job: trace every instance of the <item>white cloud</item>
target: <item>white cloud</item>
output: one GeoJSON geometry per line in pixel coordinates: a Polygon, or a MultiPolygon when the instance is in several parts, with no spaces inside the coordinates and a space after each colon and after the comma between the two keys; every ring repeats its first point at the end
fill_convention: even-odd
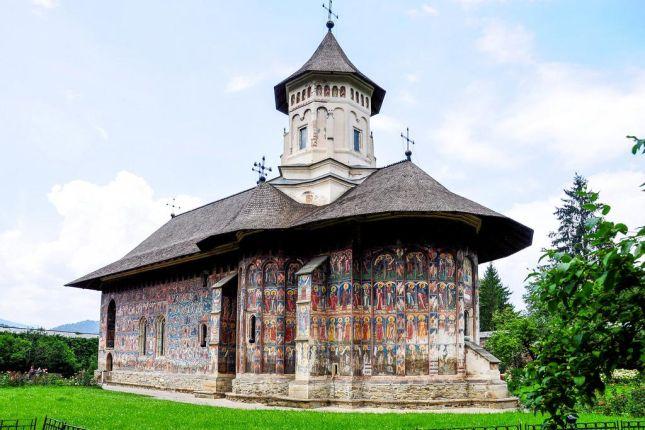
{"type": "Polygon", "coordinates": [[[418,74],[414,73],[409,73],[405,75],[405,78],[408,82],[412,83],[416,83],[420,81],[420,78],[418,74]]]}
{"type": "Polygon", "coordinates": [[[439,14],[438,10],[434,7],[427,3],[415,8],[410,9],[406,12],[410,17],[415,18],[421,16],[438,16],[439,14]]]}
{"type": "Polygon", "coordinates": [[[521,27],[495,22],[486,26],[477,44],[483,53],[504,64],[500,72],[506,76],[500,80],[498,76],[472,83],[456,96],[454,105],[446,107],[444,115],[434,134],[439,143],[452,143],[438,146],[443,153],[475,164],[488,165],[495,160],[501,160],[501,166],[521,168],[523,164],[539,159],[581,170],[615,159],[626,153],[625,134],[645,135],[645,70],[603,72],[571,64],[537,61],[532,53],[532,36],[521,27]]]}
{"type": "MultiPolygon", "coordinates": [[[[557,229],[557,221],[553,213],[556,207],[560,205],[563,192],[544,199],[512,206],[506,215],[534,229],[534,238],[532,246],[513,255],[494,263],[498,269],[505,284],[509,286],[513,293],[512,302],[518,308],[523,308],[522,297],[524,290],[524,280],[531,270],[536,267],[542,249],[550,245],[549,233],[557,229]]],[[[645,181],[645,172],[632,170],[624,170],[599,173],[589,177],[589,185],[591,189],[600,193],[600,200],[610,205],[612,210],[607,218],[626,223],[632,230],[644,224],[643,214],[645,213],[645,195],[638,186],[645,181]]],[[[572,183],[564,183],[561,188],[569,188],[572,183]]],[[[485,270],[483,265],[480,270],[485,270]]]]}
{"type": "Polygon", "coordinates": [[[250,88],[259,83],[262,79],[262,77],[257,75],[238,75],[230,78],[226,86],[226,92],[237,92],[245,90],[250,88]]]}
{"type": "MultiPolygon", "coordinates": [[[[165,204],[168,198],[156,198],[152,189],[144,179],[128,172],[119,172],[113,180],[103,186],[80,180],[54,186],[47,197],[61,218],[61,224],[48,238],[31,233],[41,227],[18,224],[15,228],[0,233],[0,289],[3,298],[0,302],[0,318],[30,324],[48,326],[85,319],[97,319],[99,294],[63,287],[65,283],[120,258],[168,219],[170,214],[165,204]]],[[[185,210],[196,206],[200,203],[199,199],[188,196],[179,196],[178,201],[185,210]]]]}
{"type": "Polygon", "coordinates": [[[107,131],[102,127],[98,126],[95,126],[95,129],[103,140],[106,141],[110,140],[109,139],[109,135],[107,131]]]}
{"type": "Polygon", "coordinates": [[[45,9],[51,9],[55,8],[59,6],[59,0],[32,0],[32,4],[35,6],[45,9]]]}
{"type": "Polygon", "coordinates": [[[384,132],[384,133],[397,134],[401,133],[405,128],[404,124],[397,118],[382,114],[380,114],[371,118],[371,124],[372,130],[384,132]]]}
{"type": "Polygon", "coordinates": [[[484,27],[483,34],[476,42],[476,47],[481,51],[489,55],[496,61],[503,63],[529,63],[533,62],[533,35],[520,25],[510,25],[497,21],[490,21],[484,27]]]}

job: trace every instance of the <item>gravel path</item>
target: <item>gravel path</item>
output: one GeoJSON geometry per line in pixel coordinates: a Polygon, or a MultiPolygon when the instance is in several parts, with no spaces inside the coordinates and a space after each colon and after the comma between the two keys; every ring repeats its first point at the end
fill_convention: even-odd
{"type": "MultiPolygon", "coordinates": [[[[253,410],[284,410],[301,411],[304,409],[284,407],[271,406],[255,403],[237,402],[223,398],[219,399],[197,398],[193,394],[162,390],[123,386],[109,385],[105,384],[101,388],[111,391],[130,393],[147,396],[159,399],[191,404],[240,409],[253,410]]],[[[483,408],[451,408],[431,410],[394,409],[367,407],[356,409],[344,408],[336,406],[328,406],[309,410],[319,412],[370,413],[496,413],[507,412],[510,410],[503,410],[483,408]]]]}

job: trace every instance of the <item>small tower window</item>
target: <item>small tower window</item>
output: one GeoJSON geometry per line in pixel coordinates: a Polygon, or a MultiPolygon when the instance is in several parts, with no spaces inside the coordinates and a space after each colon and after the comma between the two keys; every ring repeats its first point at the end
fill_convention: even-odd
{"type": "Polygon", "coordinates": [[[361,131],[355,128],[353,132],[354,151],[359,152],[360,152],[361,148],[361,140],[362,136],[361,135],[361,131]]]}
{"type": "Polygon", "coordinates": [[[345,86],[341,86],[340,89],[340,97],[346,97],[346,90],[345,86]]]}
{"type": "Polygon", "coordinates": [[[321,85],[317,85],[316,88],[316,96],[321,96],[322,94],[322,87],[321,85]]]}
{"type": "Polygon", "coordinates": [[[350,88],[350,97],[353,101],[354,97],[354,92],[353,88],[350,88]]]}
{"type": "Polygon", "coordinates": [[[307,98],[310,98],[311,96],[311,87],[310,85],[307,89],[307,98]]]}
{"type": "Polygon", "coordinates": [[[290,98],[291,102],[292,107],[295,103],[295,96],[293,93],[290,98]]]}
{"type": "Polygon", "coordinates": [[[206,323],[205,325],[203,322],[200,326],[200,331],[199,329],[200,337],[200,346],[202,347],[206,347],[207,343],[208,332],[206,323]]]}
{"type": "Polygon", "coordinates": [[[360,97],[361,101],[361,105],[364,106],[364,97],[361,93],[360,97]]]}
{"type": "Polygon", "coordinates": [[[330,89],[329,85],[325,85],[324,90],[324,95],[325,97],[329,97],[330,95],[330,89]]]}
{"type": "Polygon", "coordinates": [[[299,129],[299,149],[305,149],[307,146],[307,127],[303,127],[299,129]]]}
{"type": "Polygon", "coordinates": [[[338,88],[337,86],[333,86],[332,91],[332,96],[334,97],[338,97],[338,88]]]}
{"type": "Polygon", "coordinates": [[[306,94],[306,90],[304,88],[301,93],[301,98],[303,102],[305,99],[306,94]]]}
{"type": "Polygon", "coordinates": [[[365,104],[366,108],[369,108],[369,97],[365,97],[365,104]]]}
{"type": "Polygon", "coordinates": [[[296,96],[296,103],[299,103],[300,101],[300,92],[298,92],[296,96]]]}

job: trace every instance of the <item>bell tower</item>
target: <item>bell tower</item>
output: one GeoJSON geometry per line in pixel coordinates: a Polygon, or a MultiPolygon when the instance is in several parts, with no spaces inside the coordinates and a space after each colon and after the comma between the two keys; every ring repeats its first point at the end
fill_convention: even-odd
{"type": "Polygon", "coordinates": [[[384,90],[357,69],[347,57],[332,32],[334,24],[330,18],[327,23],[328,31],[311,58],[296,72],[274,87],[276,109],[288,115],[289,129],[285,130],[280,169],[281,176],[270,182],[295,200],[307,204],[324,205],[330,203],[345,192],[359,183],[377,169],[370,123],[371,116],[378,114],[385,94],[384,90]]]}

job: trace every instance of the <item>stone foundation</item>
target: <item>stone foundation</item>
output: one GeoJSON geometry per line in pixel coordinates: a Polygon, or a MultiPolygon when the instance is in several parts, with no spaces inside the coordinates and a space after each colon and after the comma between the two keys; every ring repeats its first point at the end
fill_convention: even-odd
{"type": "Polygon", "coordinates": [[[239,374],[232,382],[232,393],[247,396],[289,396],[289,383],[295,379],[293,375],[256,374],[239,374]]]}
{"type": "Polygon", "coordinates": [[[227,389],[221,385],[226,383],[222,378],[218,379],[215,375],[193,374],[184,374],[161,372],[148,372],[134,371],[117,370],[109,372],[102,372],[98,379],[104,383],[117,385],[132,386],[186,392],[210,391],[215,386],[219,385],[221,389],[227,389]]]}

